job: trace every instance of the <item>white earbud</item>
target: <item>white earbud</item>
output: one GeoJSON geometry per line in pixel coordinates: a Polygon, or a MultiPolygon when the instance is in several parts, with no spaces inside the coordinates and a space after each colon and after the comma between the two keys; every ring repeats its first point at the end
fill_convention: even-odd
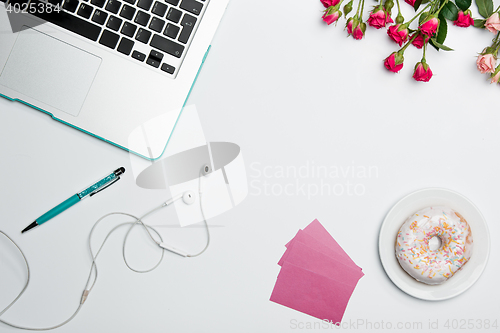
{"type": "Polygon", "coordinates": [[[189,205],[193,204],[196,200],[196,197],[194,191],[186,191],[183,195],[183,197],[182,197],[185,204],[189,205]]]}
{"type": "Polygon", "coordinates": [[[182,194],[177,195],[166,201],[163,205],[163,207],[166,206],[170,205],[174,202],[180,199],[183,199],[183,202],[188,205],[189,205],[193,204],[196,200],[196,196],[194,191],[189,191],[191,190],[187,191],[182,194]]]}
{"type": "Polygon", "coordinates": [[[212,170],[212,167],[211,169],[210,165],[207,164],[203,166],[202,173],[205,176],[209,176],[211,174],[212,170]]]}

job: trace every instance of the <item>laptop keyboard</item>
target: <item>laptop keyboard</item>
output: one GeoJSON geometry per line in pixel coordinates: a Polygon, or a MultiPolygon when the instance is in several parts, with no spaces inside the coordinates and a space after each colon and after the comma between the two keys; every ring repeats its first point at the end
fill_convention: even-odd
{"type": "Polygon", "coordinates": [[[209,0],[80,0],[11,0],[10,3],[33,4],[48,3],[61,8],[61,12],[36,11],[33,15],[95,42],[155,69],[174,77],[177,73],[207,4],[209,0]]]}

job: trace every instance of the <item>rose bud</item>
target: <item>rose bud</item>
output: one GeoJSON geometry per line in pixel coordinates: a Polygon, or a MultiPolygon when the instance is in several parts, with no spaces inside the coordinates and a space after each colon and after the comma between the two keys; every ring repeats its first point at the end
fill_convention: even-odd
{"type": "Polygon", "coordinates": [[[439,19],[433,15],[430,15],[425,21],[425,22],[421,24],[419,28],[422,33],[428,36],[433,36],[436,32],[439,25],[439,19]]]}
{"type": "Polygon", "coordinates": [[[496,57],[490,52],[494,51],[489,48],[486,48],[478,57],[476,62],[478,70],[482,73],[492,73],[495,71],[496,57]]]}
{"type": "Polygon", "coordinates": [[[347,33],[348,35],[352,35],[352,31],[359,23],[359,21],[355,18],[349,17],[348,21],[347,19],[347,24],[345,26],[347,29],[347,33]]]}
{"type": "Polygon", "coordinates": [[[342,15],[342,13],[338,10],[337,6],[330,6],[325,12],[323,16],[322,17],[324,22],[325,22],[329,25],[337,21],[342,15]]]}
{"type": "Polygon", "coordinates": [[[413,8],[414,6],[414,5],[416,1],[417,0],[405,0],[405,2],[412,6],[413,8]]]}
{"type": "Polygon", "coordinates": [[[353,28],[353,32],[352,34],[353,38],[357,40],[361,40],[363,37],[366,30],[366,25],[364,22],[360,22],[357,26],[353,28]]]}
{"type": "Polygon", "coordinates": [[[341,1],[339,0],[320,0],[322,4],[323,4],[325,8],[327,8],[331,6],[335,6],[341,1]]]}
{"type": "Polygon", "coordinates": [[[406,25],[404,24],[395,24],[397,25],[390,26],[387,31],[388,36],[400,46],[408,40],[408,37],[409,33],[406,25]]]}
{"type": "Polygon", "coordinates": [[[472,17],[471,16],[471,11],[469,10],[464,11],[466,12],[460,11],[458,13],[457,21],[456,19],[453,23],[453,24],[460,27],[467,27],[472,26],[474,25],[474,21],[472,17]]]}
{"type": "Polygon", "coordinates": [[[392,72],[396,73],[400,71],[403,67],[404,58],[402,53],[398,52],[393,52],[391,55],[384,60],[384,66],[389,70],[392,72]]]}
{"type": "Polygon", "coordinates": [[[427,82],[431,79],[433,74],[430,68],[425,61],[426,60],[422,60],[422,62],[417,63],[415,67],[413,77],[416,81],[427,82]]]}
{"type": "Polygon", "coordinates": [[[498,66],[495,71],[491,74],[491,82],[489,83],[499,83],[500,77],[500,66],[498,66]]]}
{"type": "Polygon", "coordinates": [[[343,7],[344,13],[347,16],[352,10],[352,8],[353,0],[352,0],[343,7]]]}
{"type": "Polygon", "coordinates": [[[489,31],[493,33],[498,33],[496,32],[500,31],[500,18],[498,13],[494,13],[486,20],[485,24],[485,28],[489,31]]]}
{"type": "Polygon", "coordinates": [[[392,22],[392,20],[389,14],[385,11],[381,5],[374,7],[367,21],[369,25],[377,29],[379,29],[386,26],[386,23],[392,22]]]}
{"type": "Polygon", "coordinates": [[[416,32],[409,38],[412,39],[413,39],[412,44],[413,45],[417,48],[420,49],[422,48],[424,44],[428,43],[430,37],[426,35],[424,35],[420,32],[416,32]],[[414,39],[412,38],[416,35],[414,34],[418,34],[416,38],[414,39]]]}
{"type": "Polygon", "coordinates": [[[386,11],[390,14],[393,7],[394,7],[394,4],[393,0],[386,0],[384,4],[384,7],[386,11]]]}

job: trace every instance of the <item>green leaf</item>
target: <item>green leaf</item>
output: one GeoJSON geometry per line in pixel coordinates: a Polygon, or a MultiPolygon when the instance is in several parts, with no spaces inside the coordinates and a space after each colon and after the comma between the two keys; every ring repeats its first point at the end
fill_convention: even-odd
{"type": "Polygon", "coordinates": [[[457,20],[458,14],[458,9],[456,5],[452,2],[450,1],[445,4],[440,13],[441,14],[447,19],[451,21],[453,21],[457,20]]]}
{"type": "Polygon", "coordinates": [[[493,12],[493,1],[491,0],[476,0],[476,4],[478,8],[479,14],[485,18],[488,18],[493,12]]]}
{"type": "Polygon", "coordinates": [[[472,0],[455,0],[456,5],[463,11],[465,11],[471,6],[472,2],[472,0]]]}
{"type": "Polygon", "coordinates": [[[436,39],[432,38],[430,41],[430,42],[435,48],[444,50],[445,51],[452,51],[454,50],[436,41],[436,39]]]}
{"type": "Polygon", "coordinates": [[[484,27],[486,20],[482,19],[474,19],[474,27],[479,28],[484,28],[484,27]]]}
{"type": "Polygon", "coordinates": [[[438,44],[443,44],[446,38],[447,34],[447,23],[445,18],[443,16],[441,12],[438,17],[440,22],[438,28],[437,32],[437,36],[435,38],[438,44]]]}
{"type": "Polygon", "coordinates": [[[428,17],[429,13],[430,12],[424,12],[420,15],[419,20],[419,27],[423,22],[427,17],[428,17]]]}
{"type": "Polygon", "coordinates": [[[418,9],[422,3],[422,0],[416,0],[414,4],[414,8],[415,12],[419,10],[418,9]]]}

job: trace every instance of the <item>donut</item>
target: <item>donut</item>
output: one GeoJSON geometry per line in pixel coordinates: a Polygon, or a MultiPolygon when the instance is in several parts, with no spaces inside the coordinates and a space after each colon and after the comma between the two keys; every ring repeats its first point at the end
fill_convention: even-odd
{"type": "Polygon", "coordinates": [[[402,268],[412,277],[420,282],[431,285],[442,284],[450,278],[466,264],[471,258],[473,246],[473,241],[470,227],[466,220],[457,212],[447,207],[438,206],[425,208],[411,215],[402,225],[397,235],[395,247],[396,256],[402,268]],[[442,245],[434,251],[429,248],[429,241],[434,237],[439,237],[442,245]]]}

